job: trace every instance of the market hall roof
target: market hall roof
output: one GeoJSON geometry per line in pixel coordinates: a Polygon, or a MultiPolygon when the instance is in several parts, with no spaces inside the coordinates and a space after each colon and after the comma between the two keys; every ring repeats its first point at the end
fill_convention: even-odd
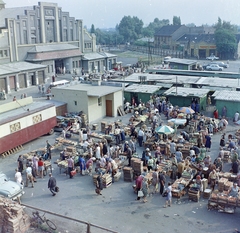
{"type": "Polygon", "coordinates": [[[76,46],[69,44],[62,44],[57,43],[59,44],[38,45],[35,45],[28,53],[26,60],[27,61],[42,61],[47,60],[60,59],[64,58],[81,56],[83,55],[77,46],[76,46]]]}
{"type": "Polygon", "coordinates": [[[164,95],[169,96],[174,96],[191,97],[197,97],[201,98],[206,96],[210,90],[211,89],[205,89],[193,88],[177,87],[173,87],[168,90],[164,92],[164,95]]]}
{"type": "Polygon", "coordinates": [[[27,62],[14,62],[10,63],[2,64],[0,66],[0,76],[2,76],[10,74],[14,74],[23,72],[30,71],[34,70],[34,71],[47,68],[46,67],[46,65],[39,64],[35,64],[27,62]]]}
{"type": "Polygon", "coordinates": [[[239,91],[232,91],[226,90],[223,90],[219,91],[215,91],[213,95],[211,96],[216,100],[221,100],[235,102],[240,102],[240,95],[239,91]]]}
{"type": "Polygon", "coordinates": [[[124,89],[125,92],[143,93],[151,93],[149,94],[157,92],[160,88],[161,90],[161,86],[151,85],[134,84],[133,84],[129,86],[124,89]]]}
{"type": "Polygon", "coordinates": [[[86,91],[88,96],[96,97],[100,98],[99,97],[105,96],[109,94],[111,94],[118,91],[122,91],[123,89],[122,87],[116,86],[97,85],[87,84],[78,84],[74,85],[69,85],[54,87],[53,89],[69,90],[78,91],[86,91]]]}

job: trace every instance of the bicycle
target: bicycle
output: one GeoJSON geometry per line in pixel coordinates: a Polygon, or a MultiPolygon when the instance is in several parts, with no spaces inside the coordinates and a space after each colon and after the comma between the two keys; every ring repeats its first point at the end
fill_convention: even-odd
{"type": "Polygon", "coordinates": [[[36,221],[39,221],[40,224],[45,223],[46,221],[46,223],[50,229],[55,230],[57,229],[56,225],[51,221],[45,217],[45,212],[41,217],[40,214],[37,210],[36,212],[32,212],[32,214],[33,216],[36,221]]]}

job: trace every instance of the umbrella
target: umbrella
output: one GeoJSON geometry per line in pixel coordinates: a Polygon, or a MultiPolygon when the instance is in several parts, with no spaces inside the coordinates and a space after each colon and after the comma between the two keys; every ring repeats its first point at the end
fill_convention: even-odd
{"type": "Polygon", "coordinates": [[[186,119],[173,118],[173,119],[168,120],[168,122],[171,122],[175,124],[176,125],[182,125],[186,124],[186,119]]]}
{"type": "Polygon", "coordinates": [[[195,113],[195,111],[189,107],[182,107],[179,109],[179,113],[180,112],[187,114],[191,114],[195,113]]]}
{"type": "Polygon", "coordinates": [[[160,126],[155,129],[155,133],[156,132],[160,134],[170,134],[174,133],[174,129],[169,126],[165,125],[164,126],[160,126]]]}

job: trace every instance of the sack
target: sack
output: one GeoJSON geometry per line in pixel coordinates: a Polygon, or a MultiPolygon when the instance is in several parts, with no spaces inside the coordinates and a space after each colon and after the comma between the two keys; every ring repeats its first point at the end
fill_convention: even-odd
{"type": "Polygon", "coordinates": [[[95,191],[97,194],[100,194],[100,189],[96,188],[95,191]]]}
{"type": "Polygon", "coordinates": [[[138,197],[143,197],[144,195],[142,191],[143,190],[139,190],[138,193],[138,197]]]}
{"type": "Polygon", "coordinates": [[[59,187],[56,186],[55,188],[55,192],[59,192],[59,187]]]}
{"type": "Polygon", "coordinates": [[[168,193],[166,189],[165,189],[162,195],[162,197],[167,197],[168,193]]]}
{"type": "Polygon", "coordinates": [[[75,169],[71,171],[71,176],[75,176],[77,172],[76,173],[76,169],[75,169]]]}

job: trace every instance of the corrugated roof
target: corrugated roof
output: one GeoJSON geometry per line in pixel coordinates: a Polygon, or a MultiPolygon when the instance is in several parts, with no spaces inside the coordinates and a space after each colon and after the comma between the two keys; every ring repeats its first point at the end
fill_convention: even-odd
{"type": "Polygon", "coordinates": [[[237,83],[239,83],[238,79],[229,79],[225,78],[209,77],[203,77],[197,81],[196,84],[201,85],[215,86],[222,87],[231,87],[235,88],[236,87],[240,85],[237,83]]]}
{"type": "Polygon", "coordinates": [[[181,87],[173,87],[163,93],[168,96],[169,95],[181,96],[185,97],[190,96],[199,97],[201,98],[207,95],[210,90],[208,89],[189,88],[181,87]]]}
{"type": "Polygon", "coordinates": [[[141,93],[151,93],[149,94],[157,92],[160,88],[161,90],[161,86],[151,85],[134,84],[131,85],[127,87],[126,87],[124,91],[128,92],[141,93]]]}
{"type": "Polygon", "coordinates": [[[223,90],[221,91],[216,91],[213,96],[215,100],[220,100],[229,101],[236,102],[240,102],[240,92],[238,91],[233,91],[223,90]]]}
{"type": "Polygon", "coordinates": [[[98,53],[102,55],[106,58],[118,57],[117,56],[117,55],[105,52],[100,52],[98,53]]]}
{"type": "Polygon", "coordinates": [[[79,84],[75,85],[70,85],[60,86],[52,88],[52,92],[54,93],[54,90],[60,89],[63,90],[73,90],[78,91],[76,90],[82,91],[86,91],[88,96],[99,97],[105,96],[106,95],[111,94],[115,92],[123,90],[123,88],[122,87],[108,86],[97,86],[89,84],[79,84]]]}

